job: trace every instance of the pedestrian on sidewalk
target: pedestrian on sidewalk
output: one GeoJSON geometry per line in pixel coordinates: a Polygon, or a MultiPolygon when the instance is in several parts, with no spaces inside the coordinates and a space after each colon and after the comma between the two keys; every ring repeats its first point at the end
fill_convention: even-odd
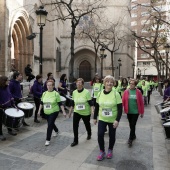
{"type": "Polygon", "coordinates": [[[170,80],[168,79],[164,80],[165,91],[164,89],[163,103],[164,102],[166,102],[170,100],[170,80]]]}
{"type": "Polygon", "coordinates": [[[55,131],[55,135],[53,136],[57,136],[59,131],[56,125],[55,126],[55,121],[59,113],[60,107],[62,111],[64,116],[66,117],[66,113],[64,109],[64,107],[61,102],[59,93],[54,90],[54,88],[55,84],[53,80],[48,80],[47,83],[47,88],[48,90],[43,93],[41,98],[41,102],[38,113],[39,116],[42,108],[43,106],[44,108],[44,113],[46,114],[47,124],[48,124],[47,131],[45,146],[48,146],[50,143],[52,133],[53,129],[55,131]]]}
{"type": "Polygon", "coordinates": [[[100,92],[97,97],[96,102],[94,116],[94,124],[96,124],[97,122],[97,116],[99,116],[98,120],[98,142],[100,150],[100,152],[97,158],[98,161],[102,161],[104,159],[105,155],[105,151],[104,136],[106,128],[107,125],[109,129],[109,144],[108,151],[107,156],[106,154],[107,159],[111,159],[112,157],[113,148],[115,143],[116,134],[116,130],[119,124],[120,119],[122,114],[122,102],[120,94],[115,90],[112,89],[112,88],[114,84],[114,78],[111,76],[109,75],[104,78],[104,83],[105,89],[100,92]]]}
{"type": "Polygon", "coordinates": [[[91,138],[91,129],[90,118],[92,113],[93,115],[93,103],[91,98],[90,93],[87,89],[84,88],[84,81],[82,78],[78,78],[76,82],[77,89],[74,91],[73,92],[72,99],[70,106],[71,106],[69,110],[69,117],[71,117],[72,111],[74,107],[73,124],[74,140],[70,147],[72,147],[76,146],[78,143],[78,130],[80,119],[82,119],[85,125],[87,132],[87,140],[90,140],[91,138]]]}
{"type": "Polygon", "coordinates": [[[41,98],[43,91],[42,77],[41,75],[37,75],[33,85],[32,87],[32,91],[34,98],[35,105],[36,107],[34,115],[34,122],[36,123],[40,123],[40,122],[37,118],[37,116],[41,100],[41,98]]]}
{"type": "Polygon", "coordinates": [[[126,90],[125,91],[123,95],[122,99],[124,110],[124,111],[127,115],[127,116],[129,123],[130,129],[130,133],[128,141],[129,148],[130,147],[132,146],[133,139],[134,141],[136,138],[135,129],[136,131],[136,125],[139,115],[143,118],[144,112],[144,105],[142,93],[141,94],[140,90],[136,89],[137,82],[134,79],[130,81],[130,88],[126,90]]]}

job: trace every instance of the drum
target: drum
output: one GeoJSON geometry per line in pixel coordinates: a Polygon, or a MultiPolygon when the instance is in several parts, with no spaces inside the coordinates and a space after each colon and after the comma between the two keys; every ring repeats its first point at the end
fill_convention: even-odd
{"type": "Polygon", "coordinates": [[[65,106],[66,100],[66,98],[62,96],[60,96],[61,104],[62,102],[63,106],[65,106]]]}
{"type": "Polygon", "coordinates": [[[22,110],[18,110],[15,108],[8,108],[10,109],[6,109],[5,112],[4,116],[3,117],[3,124],[7,127],[16,129],[14,128],[18,128],[21,127],[23,123],[24,113],[22,110]]]}
{"type": "Polygon", "coordinates": [[[165,131],[166,137],[169,138],[170,138],[170,122],[166,122],[163,124],[165,131]]]}
{"type": "Polygon", "coordinates": [[[158,114],[160,114],[160,112],[162,109],[162,107],[163,103],[156,103],[158,104],[154,105],[156,109],[158,114]]]}
{"type": "Polygon", "coordinates": [[[33,114],[34,105],[30,103],[26,102],[20,102],[22,103],[18,103],[18,105],[17,105],[19,109],[20,109],[24,112],[25,116],[23,117],[27,118],[31,117],[33,114]]]}

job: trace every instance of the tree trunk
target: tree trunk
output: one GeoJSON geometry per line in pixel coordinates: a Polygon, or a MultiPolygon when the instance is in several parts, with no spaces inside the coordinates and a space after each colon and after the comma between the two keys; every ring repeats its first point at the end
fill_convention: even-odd
{"type": "Polygon", "coordinates": [[[95,69],[94,70],[96,74],[97,72],[97,56],[98,58],[97,54],[97,50],[94,46],[95,50],[95,63],[94,67],[95,69]]]}
{"type": "Polygon", "coordinates": [[[112,72],[112,76],[114,76],[114,64],[113,55],[113,51],[111,51],[111,64],[112,72]]]}
{"type": "Polygon", "coordinates": [[[73,82],[74,76],[74,45],[75,31],[76,27],[74,25],[72,20],[72,25],[71,40],[71,49],[70,47],[71,52],[70,67],[70,74],[69,78],[70,82],[73,82]]]}

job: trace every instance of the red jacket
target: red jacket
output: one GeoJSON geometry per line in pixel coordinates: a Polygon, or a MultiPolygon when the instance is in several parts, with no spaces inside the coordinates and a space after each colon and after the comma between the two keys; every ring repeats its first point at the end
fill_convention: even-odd
{"type": "MultiPolygon", "coordinates": [[[[144,114],[144,104],[143,97],[140,91],[141,90],[136,89],[136,96],[137,100],[138,112],[140,114],[144,114]]],[[[129,90],[127,90],[129,89],[125,90],[122,98],[123,108],[124,106],[124,112],[127,113],[128,113],[128,106],[129,94],[129,90]]]]}

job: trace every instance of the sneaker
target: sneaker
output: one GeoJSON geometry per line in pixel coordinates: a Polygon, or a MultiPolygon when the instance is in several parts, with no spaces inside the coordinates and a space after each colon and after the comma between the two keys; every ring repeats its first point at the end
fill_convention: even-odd
{"type": "Polygon", "coordinates": [[[40,121],[36,119],[36,120],[33,121],[36,123],[40,123],[40,121]]]}
{"type": "Polygon", "coordinates": [[[129,139],[128,142],[129,147],[132,147],[132,140],[129,139]]]}
{"type": "Polygon", "coordinates": [[[57,133],[56,131],[53,135],[53,137],[57,137],[59,133],[59,130],[57,133]]]}
{"type": "Polygon", "coordinates": [[[101,149],[100,152],[98,156],[97,157],[97,161],[102,161],[103,160],[105,156],[105,151],[104,153],[101,149]]]}
{"type": "Polygon", "coordinates": [[[136,140],[136,135],[135,135],[132,140],[136,140]]]}
{"type": "Polygon", "coordinates": [[[8,131],[8,135],[9,134],[13,136],[16,136],[18,134],[12,131],[8,131]]]}
{"type": "Polygon", "coordinates": [[[107,159],[111,159],[113,155],[112,152],[111,148],[110,150],[109,148],[108,151],[106,158],[107,156],[107,159]]]}
{"type": "Polygon", "coordinates": [[[50,141],[47,141],[46,139],[45,146],[49,146],[50,145],[50,141]]]}
{"type": "Polygon", "coordinates": [[[2,135],[0,135],[0,139],[1,141],[5,141],[7,139],[2,135]]]}
{"type": "Polygon", "coordinates": [[[87,140],[90,140],[91,139],[91,135],[88,135],[87,138],[87,140]]]}

